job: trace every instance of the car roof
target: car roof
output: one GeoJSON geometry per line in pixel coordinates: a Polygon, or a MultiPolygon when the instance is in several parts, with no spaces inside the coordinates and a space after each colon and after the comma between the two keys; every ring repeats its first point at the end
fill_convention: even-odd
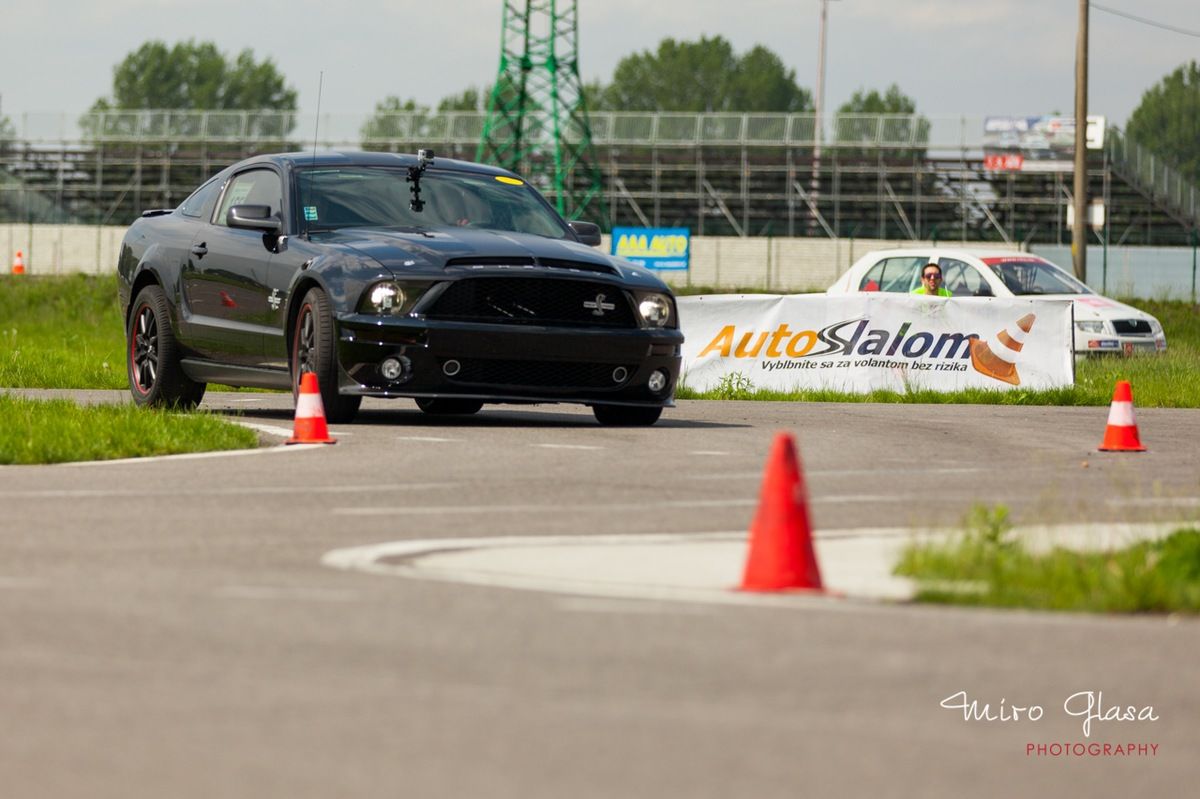
{"type": "Polygon", "coordinates": [[[992,247],[971,248],[932,246],[926,247],[914,247],[879,250],[873,250],[862,257],[890,257],[921,256],[958,257],[967,256],[977,258],[1007,258],[1022,257],[1039,260],[1047,260],[1040,256],[1031,253],[1010,248],[992,247]]]}
{"type": "MultiPolygon", "coordinates": [[[[318,151],[263,154],[239,162],[232,166],[237,169],[258,163],[270,163],[287,168],[292,167],[378,166],[398,168],[416,166],[418,162],[416,154],[357,151],[325,150],[318,151]]],[[[487,175],[517,176],[510,171],[490,165],[444,157],[435,156],[431,164],[433,168],[441,168],[472,172],[487,175]]]]}

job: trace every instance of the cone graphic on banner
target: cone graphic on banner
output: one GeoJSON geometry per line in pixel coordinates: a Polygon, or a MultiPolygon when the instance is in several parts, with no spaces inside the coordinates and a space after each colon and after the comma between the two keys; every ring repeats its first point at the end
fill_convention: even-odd
{"type": "Polygon", "coordinates": [[[992,341],[986,342],[976,339],[971,340],[971,360],[975,369],[985,375],[1015,385],[1020,385],[1020,378],[1016,368],[1016,361],[1024,345],[1025,339],[1032,327],[1036,318],[1034,314],[1027,314],[1017,321],[1015,325],[1000,331],[992,341]]]}
{"type": "Polygon", "coordinates": [[[296,398],[295,417],[293,437],[286,444],[313,443],[335,444],[337,440],[329,436],[317,378],[313,372],[304,372],[301,378],[300,391],[296,398]]]}
{"type": "Polygon", "coordinates": [[[807,493],[798,456],[792,436],[782,432],[776,435],[767,460],[759,507],[751,526],[748,556],[740,589],[744,591],[768,592],[792,590],[824,590],[813,544],[807,504],[807,493]]]}
{"type": "Polygon", "coordinates": [[[12,274],[17,275],[21,275],[25,274],[25,264],[22,251],[18,250],[15,254],[12,265],[12,274]]]}
{"type": "Polygon", "coordinates": [[[1108,419],[1105,435],[1098,451],[1146,451],[1145,447],[1141,444],[1134,414],[1131,385],[1128,381],[1118,381],[1115,388],[1108,419]]]}

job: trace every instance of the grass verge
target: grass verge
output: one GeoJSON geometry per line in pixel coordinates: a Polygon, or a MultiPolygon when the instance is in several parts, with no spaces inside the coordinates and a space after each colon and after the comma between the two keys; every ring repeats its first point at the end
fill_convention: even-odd
{"type": "Polygon", "coordinates": [[[39,464],[138,457],[206,451],[254,448],[258,437],[253,431],[204,413],[183,414],[139,408],[133,404],[80,406],[68,400],[32,400],[0,394],[0,459],[0,464],[39,464]]]}
{"type": "Polygon", "coordinates": [[[116,274],[105,276],[76,275],[47,277],[0,276],[0,386],[27,388],[81,388],[126,389],[127,385],[124,357],[124,330],[117,295],[116,274]]]}
{"type": "Polygon", "coordinates": [[[917,601],[945,604],[1094,612],[1200,612],[1200,528],[1180,529],[1164,539],[1137,543],[1122,549],[1083,553],[1057,548],[1043,554],[1030,552],[1012,533],[1005,507],[990,508],[976,507],[969,516],[965,535],[953,542],[911,545],[905,550],[895,572],[918,580],[917,601]]]}
{"type": "MultiPolygon", "coordinates": [[[[117,299],[117,276],[0,276],[0,386],[32,388],[93,388],[126,390],[124,331],[117,299]]],[[[746,378],[724,381],[717,389],[701,392],[682,384],[675,395],[680,399],[739,399],[793,401],[1103,406],[1109,403],[1117,379],[1131,380],[1137,407],[1200,407],[1200,314],[1189,302],[1130,300],[1132,304],[1156,316],[1164,324],[1170,349],[1164,355],[1090,358],[1078,363],[1075,386],[1044,391],[971,389],[950,393],[927,391],[880,391],[864,394],[819,390],[782,391],[758,389],[746,378]]]]}

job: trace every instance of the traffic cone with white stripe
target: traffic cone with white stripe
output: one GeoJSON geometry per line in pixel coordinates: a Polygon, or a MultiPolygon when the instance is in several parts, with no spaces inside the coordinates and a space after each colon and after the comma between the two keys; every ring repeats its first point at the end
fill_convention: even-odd
{"type": "Polygon", "coordinates": [[[1104,439],[1099,447],[1099,451],[1146,451],[1145,447],[1141,444],[1134,414],[1131,386],[1128,381],[1117,381],[1111,405],[1104,439]]]}
{"type": "Polygon", "coordinates": [[[335,444],[337,440],[329,436],[317,376],[311,372],[304,372],[301,378],[300,390],[296,400],[295,417],[293,437],[285,443],[289,444],[312,443],[335,444]]]}
{"type": "Polygon", "coordinates": [[[13,275],[24,275],[26,269],[22,251],[18,250],[15,254],[11,270],[13,275]]]}
{"type": "Polygon", "coordinates": [[[1020,385],[1020,377],[1017,371],[1016,364],[1019,354],[1023,348],[1026,336],[1032,328],[1036,318],[1034,314],[1027,314],[1018,320],[1016,324],[998,332],[993,341],[987,342],[971,339],[971,358],[974,368],[979,372],[990,377],[1015,385],[1020,385]]]}

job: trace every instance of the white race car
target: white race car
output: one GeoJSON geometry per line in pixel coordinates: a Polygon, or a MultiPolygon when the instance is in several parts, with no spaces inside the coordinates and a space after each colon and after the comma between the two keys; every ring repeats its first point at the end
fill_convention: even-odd
{"type": "Polygon", "coordinates": [[[1010,250],[958,249],[928,247],[873,251],[863,256],[827,290],[828,295],[869,291],[907,293],[920,285],[922,268],[930,261],[939,264],[943,273],[943,285],[955,296],[1011,297],[1015,296],[1073,300],[1075,321],[1074,346],[1076,354],[1162,352],[1167,346],[1162,326],[1156,318],[1135,308],[1097,294],[1066,271],[1040,256],[1010,250]]]}

